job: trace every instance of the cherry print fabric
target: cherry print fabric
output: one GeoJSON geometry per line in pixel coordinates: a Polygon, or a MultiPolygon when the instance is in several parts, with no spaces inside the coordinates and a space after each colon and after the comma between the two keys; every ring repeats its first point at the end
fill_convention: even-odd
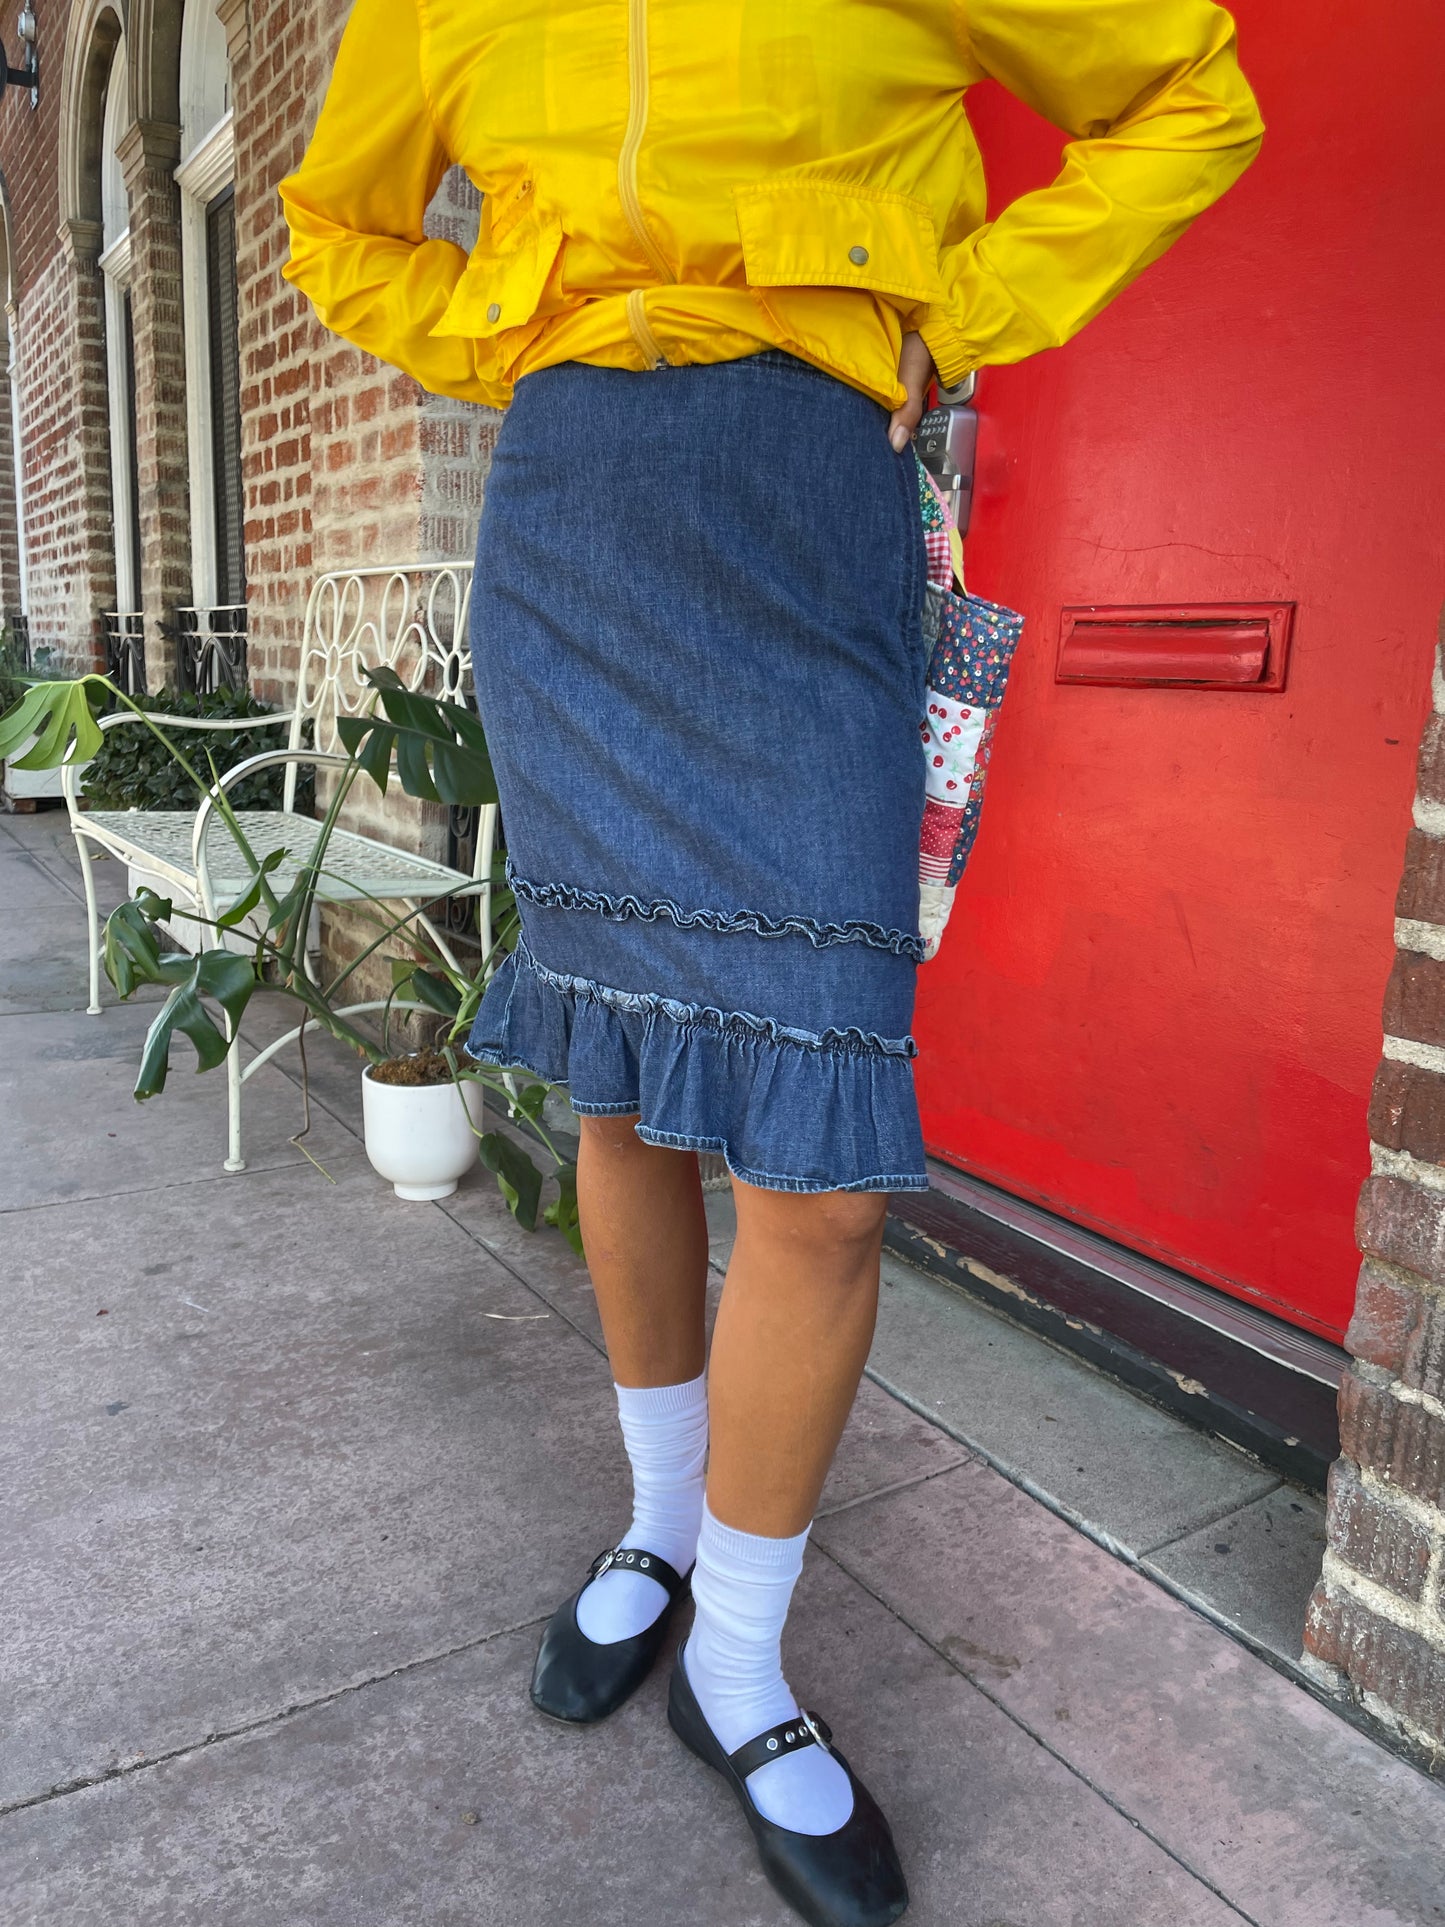
{"type": "Polygon", "coordinates": [[[930,589],[940,602],[938,633],[929,656],[925,706],[918,730],[925,760],[926,797],[919,849],[920,925],[927,960],[935,955],[952,906],[953,896],[976,837],[995,723],[1024,620],[1017,613],[953,587],[952,514],[934,480],[921,462],[917,464],[930,589]]]}

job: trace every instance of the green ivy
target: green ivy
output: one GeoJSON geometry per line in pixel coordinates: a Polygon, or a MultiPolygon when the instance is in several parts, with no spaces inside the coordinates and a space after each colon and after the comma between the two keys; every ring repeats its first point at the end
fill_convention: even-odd
{"type": "MultiPolygon", "coordinates": [[[[200,801],[196,786],[153,733],[137,723],[107,730],[104,743],[88,764],[82,780],[83,794],[101,809],[190,810],[200,801]]],[[[256,728],[211,732],[176,731],[172,740],[203,770],[208,749],[220,774],[249,757],[285,746],[286,719],[266,724],[275,711],[248,693],[224,689],[207,695],[162,691],[143,698],[148,713],[216,720],[256,719],[256,728]]],[[[286,767],[278,764],[245,779],[229,792],[233,807],[244,810],[281,808],[286,767]]],[[[307,765],[298,770],[297,808],[304,811],[311,809],[313,772],[307,765]]]]}

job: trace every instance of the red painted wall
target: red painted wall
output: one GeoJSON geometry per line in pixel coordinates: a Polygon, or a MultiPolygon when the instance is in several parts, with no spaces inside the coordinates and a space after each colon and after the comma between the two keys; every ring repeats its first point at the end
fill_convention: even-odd
{"type": "MultiPolygon", "coordinates": [[[[953,1162],[1324,1333],[1343,1333],[1357,1269],[1351,1213],[1368,1161],[1365,1108],[1380,1049],[1381,998],[1392,955],[1392,920],[1445,577],[1444,225],[1438,156],[1438,75],[1445,67],[1445,12],[1410,0],[1240,0],[1240,51],[1269,127],[1260,158],[1233,191],[1068,348],[980,378],[980,479],[968,549],[969,585],[1025,611],[1029,624],[1001,717],[979,838],[940,957],[920,973],[918,1077],[930,1147],[953,1162]],[[1299,604],[1288,684],[1281,694],[1065,686],[1052,680],[1064,605],[1274,601],[1299,604]]],[[[1053,173],[1061,138],[990,84],[969,97],[999,201],[1053,173]]]]}

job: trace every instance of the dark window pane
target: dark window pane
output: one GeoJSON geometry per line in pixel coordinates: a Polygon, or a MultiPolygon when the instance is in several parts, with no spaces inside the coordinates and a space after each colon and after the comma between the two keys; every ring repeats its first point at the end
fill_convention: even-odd
{"type": "Polygon", "coordinates": [[[240,377],[237,320],[234,187],[228,187],[208,205],[206,212],[210,393],[212,432],[212,465],[217,567],[216,604],[237,604],[245,601],[244,526],[241,461],[240,377]]]}

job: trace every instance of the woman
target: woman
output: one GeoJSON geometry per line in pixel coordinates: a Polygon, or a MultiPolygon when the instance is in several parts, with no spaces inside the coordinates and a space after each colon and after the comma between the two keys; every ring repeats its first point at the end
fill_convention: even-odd
{"type": "Polygon", "coordinates": [[[687,1746],[723,1774],[745,1810],[769,1878],[809,1922],[868,1927],[900,1916],[908,1897],[887,1820],[783,1678],[779,1640],[810,1523],[871,1342],[887,1191],[926,1187],[909,1037],[917,960],[925,557],[911,439],[929,384],[1065,342],[1249,164],[1262,133],[1225,13],[1205,0],[596,0],[355,0],[311,145],[279,188],[292,240],[285,269],[327,326],[441,393],[505,408],[480,520],[471,614],[476,689],[493,750],[524,937],[488,988],[471,1042],[479,1057],[568,1084],[581,1122],[578,1201],[635,1486],[631,1524],[546,1628],[531,1684],[536,1706],[565,1721],[600,1720],[637,1688],[690,1577],[696,1618],[673,1666],[668,1718],[687,1746]],[[989,74],[1072,135],[1058,180],[989,221],[963,93],[989,74]],[[733,1175],[738,1228],[704,1381],[706,1235],[696,1152],[722,1151],[733,1175]],[[427,202],[453,161],[484,191],[481,231],[472,253],[422,230],[427,202]]]}

